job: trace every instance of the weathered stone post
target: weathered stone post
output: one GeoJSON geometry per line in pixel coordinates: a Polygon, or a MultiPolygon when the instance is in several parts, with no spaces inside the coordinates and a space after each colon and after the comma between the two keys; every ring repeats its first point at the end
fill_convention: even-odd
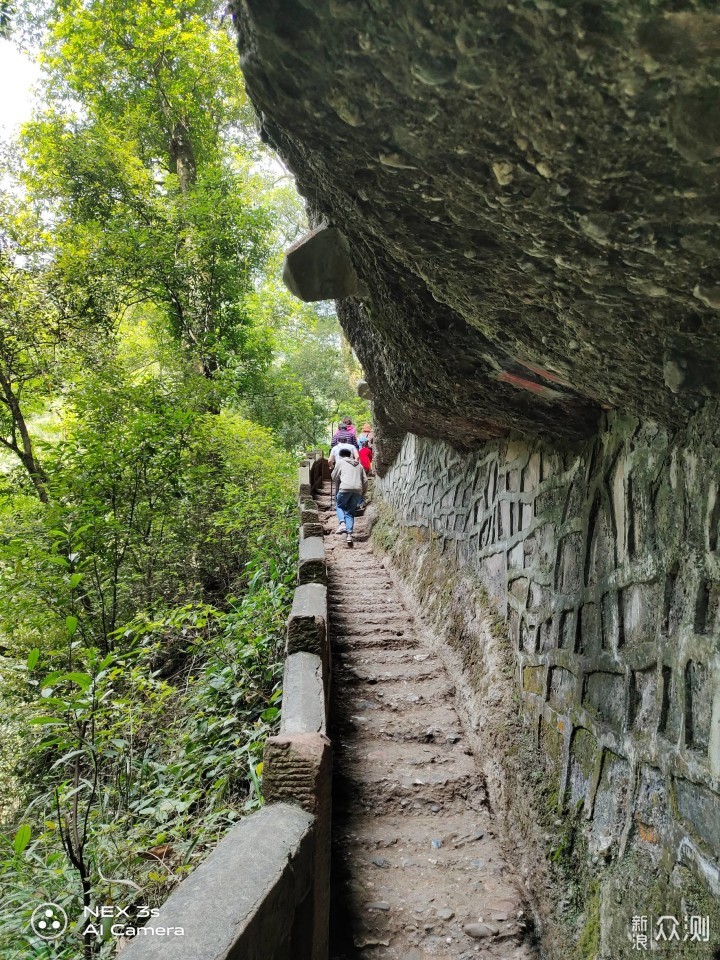
{"type": "Polygon", "coordinates": [[[299,494],[300,498],[312,498],[312,492],[310,472],[310,466],[307,461],[298,468],[298,478],[299,494]]]}
{"type": "Polygon", "coordinates": [[[332,756],[330,742],[324,732],[285,735],[281,734],[268,740],[265,747],[263,784],[266,801],[270,803],[286,802],[298,804],[315,818],[315,847],[313,867],[313,880],[309,907],[312,911],[312,924],[309,933],[310,944],[294,944],[293,957],[307,956],[311,960],[327,960],[329,947],[332,756]]]}
{"type": "Polygon", "coordinates": [[[299,583],[288,622],[281,729],[279,735],[268,739],[265,745],[263,787],[267,803],[285,802],[298,804],[315,818],[315,839],[312,888],[307,909],[312,915],[298,918],[294,940],[292,960],[327,960],[329,947],[332,757],[331,744],[326,734],[326,724],[330,669],[325,552],[316,504],[312,497],[311,468],[307,463],[299,468],[299,506],[302,526],[298,572],[299,583]]]}

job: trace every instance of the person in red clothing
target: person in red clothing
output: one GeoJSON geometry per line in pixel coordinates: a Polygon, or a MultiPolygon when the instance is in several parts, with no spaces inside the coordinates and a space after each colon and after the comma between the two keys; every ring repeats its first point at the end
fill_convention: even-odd
{"type": "MultiPolygon", "coordinates": [[[[368,445],[362,446],[357,454],[357,456],[367,476],[371,476],[371,467],[373,455],[372,448],[368,445]]],[[[358,512],[363,512],[365,507],[364,496],[358,507],[358,512]]]]}
{"type": "Polygon", "coordinates": [[[369,445],[365,445],[359,450],[358,457],[367,475],[369,475],[371,471],[371,466],[373,457],[373,453],[372,449],[369,445]]]}

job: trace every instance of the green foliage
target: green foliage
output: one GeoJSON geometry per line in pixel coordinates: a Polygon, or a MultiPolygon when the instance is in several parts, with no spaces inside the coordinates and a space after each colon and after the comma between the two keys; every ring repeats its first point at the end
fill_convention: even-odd
{"type": "Polygon", "coordinates": [[[126,5],[118,0],[50,0],[1,12],[20,38],[45,31],[43,108],[26,127],[7,167],[10,188],[0,199],[0,772],[0,955],[7,960],[112,957],[114,940],[97,938],[83,922],[83,909],[93,904],[158,905],[236,819],[262,804],[262,749],[279,722],[284,627],[295,579],[297,526],[294,452],[328,441],[334,420],[347,413],[364,420],[369,412],[353,391],[361,372],[331,313],[295,302],[279,284],[280,250],[304,228],[302,211],[284,176],[276,180],[249,131],[249,112],[227,24],[209,0],[126,5]],[[60,904],[70,916],[71,932],[56,945],[42,944],[28,926],[34,907],[44,901],[60,904]]]}
{"type": "MultiPolygon", "coordinates": [[[[77,389],[63,440],[45,450],[51,496],[48,505],[28,496],[7,497],[0,551],[0,632],[24,667],[2,691],[17,736],[3,762],[17,788],[16,810],[25,810],[22,824],[5,839],[14,854],[0,865],[0,886],[13,892],[0,925],[0,954],[19,957],[25,914],[20,904],[38,902],[38,892],[80,919],[85,885],[94,902],[113,903],[140,902],[158,904],[236,818],[261,803],[261,757],[264,740],[277,724],[284,625],[295,579],[294,462],[274,447],[270,433],[228,411],[215,415],[181,406],[179,397],[158,382],[130,385],[116,366],[77,389]]],[[[84,949],[98,952],[100,945],[87,939],[84,949]]]]}
{"type": "Polygon", "coordinates": [[[31,827],[27,824],[22,824],[18,829],[15,837],[13,846],[15,855],[20,856],[28,845],[31,835],[31,827]]]}
{"type": "Polygon", "coordinates": [[[217,416],[188,409],[160,383],[127,385],[106,370],[103,378],[89,378],[76,395],[72,418],[68,418],[64,439],[45,452],[52,500],[47,506],[19,499],[7,511],[1,537],[0,590],[11,606],[0,602],[0,629],[10,638],[20,629],[26,643],[39,647],[43,638],[79,634],[84,644],[112,650],[116,629],[140,608],[151,609],[180,600],[220,597],[240,587],[246,579],[246,565],[256,552],[258,539],[289,535],[286,519],[292,463],[276,449],[268,432],[227,411],[217,416]]]}
{"type": "MultiPolygon", "coordinates": [[[[143,616],[123,629],[122,649],[107,655],[71,643],[66,658],[76,669],[42,671],[41,692],[23,736],[23,745],[34,760],[33,799],[27,814],[34,819],[3,842],[12,855],[0,862],[0,887],[8,892],[0,912],[0,953],[7,958],[22,958],[30,904],[46,900],[62,904],[72,921],[81,920],[83,901],[58,837],[65,827],[57,815],[57,805],[70,822],[73,802],[78,801],[88,829],[84,850],[94,903],[159,905],[171,887],[186,875],[235,819],[260,805],[261,745],[277,724],[283,629],[293,583],[294,559],[273,550],[260,554],[250,565],[248,587],[241,598],[230,599],[224,610],[205,604],[187,604],[150,620],[143,616]]],[[[63,654],[50,650],[39,665],[56,666],[63,654]]],[[[81,949],[77,933],[64,954],[69,957],[81,949]]],[[[102,952],[102,945],[93,939],[92,950],[102,952]]]]}
{"type": "Polygon", "coordinates": [[[42,59],[45,69],[43,112],[24,128],[22,181],[31,197],[52,212],[56,263],[67,283],[80,279],[94,302],[109,290],[111,315],[138,303],[152,304],[163,314],[167,327],[208,377],[224,366],[255,359],[252,349],[260,347],[263,360],[269,360],[261,338],[247,336],[253,320],[248,307],[273,244],[273,213],[266,201],[265,180],[257,167],[257,152],[246,130],[249,114],[232,40],[214,5],[203,0],[170,6],[147,1],[130,6],[117,0],[61,0],[51,11],[42,59]]]}
{"type": "Polygon", "coordinates": [[[296,300],[272,278],[260,289],[255,310],[262,317],[273,338],[275,361],[245,392],[244,407],[249,416],[272,429],[286,448],[293,451],[328,446],[334,429],[342,416],[349,415],[359,424],[371,419],[369,404],[357,396],[355,387],[362,376],[360,367],[343,337],[335,316],[313,305],[303,304],[296,300]]]}
{"type": "Polygon", "coordinates": [[[49,37],[43,54],[50,80],[49,90],[56,101],[65,104],[82,103],[86,112],[109,126],[126,130],[131,140],[137,140],[145,158],[151,157],[175,174],[179,135],[185,133],[198,167],[216,161],[222,148],[217,131],[235,131],[235,139],[243,139],[243,125],[250,118],[237,63],[237,56],[227,23],[217,15],[218,6],[211,0],[183,0],[177,3],[158,3],[153,0],[139,0],[130,6],[121,0],[59,0],[49,22],[49,37]]]}
{"type": "Polygon", "coordinates": [[[577,960],[594,960],[598,957],[600,944],[600,919],[601,897],[599,886],[596,882],[592,887],[589,893],[585,908],[585,920],[578,939],[576,952],[577,960]]]}
{"type": "Polygon", "coordinates": [[[248,308],[262,267],[268,256],[272,229],[271,212],[262,201],[262,179],[250,173],[250,160],[237,149],[194,172],[193,181],[181,190],[177,175],[159,172],[142,161],[141,145],[128,139],[127,132],[51,114],[27,126],[24,136],[29,166],[23,179],[34,194],[55,202],[59,220],[55,233],[59,266],[69,278],[81,276],[97,301],[110,285],[118,311],[136,303],[152,304],[163,316],[176,341],[210,374],[221,367],[253,359],[259,348],[261,358],[268,359],[262,342],[247,335],[254,319],[248,308]]]}

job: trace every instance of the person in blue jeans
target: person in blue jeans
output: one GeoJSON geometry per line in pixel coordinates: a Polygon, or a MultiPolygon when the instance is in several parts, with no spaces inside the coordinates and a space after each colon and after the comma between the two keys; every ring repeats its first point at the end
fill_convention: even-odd
{"type": "Polygon", "coordinates": [[[338,491],[336,499],[336,511],[339,523],[337,534],[346,534],[346,542],[349,547],[353,547],[353,531],[356,512],[362,500],[367,487],[367,476],[359,460],[348,449],[340,449],[332,474],[332,481],[338,483],[338,491]]]}

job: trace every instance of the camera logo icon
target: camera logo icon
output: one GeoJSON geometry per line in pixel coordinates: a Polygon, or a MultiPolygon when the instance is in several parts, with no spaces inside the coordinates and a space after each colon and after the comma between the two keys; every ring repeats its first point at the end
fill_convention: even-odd
{"type": "Polygon", "coordinates": [[[68,917],[63,908],[57,904],[48,902],[40,905],[34,910],[30,921],[33,932],[43,940],[54,940],[61,936],[68,927],[68,917]]]}

